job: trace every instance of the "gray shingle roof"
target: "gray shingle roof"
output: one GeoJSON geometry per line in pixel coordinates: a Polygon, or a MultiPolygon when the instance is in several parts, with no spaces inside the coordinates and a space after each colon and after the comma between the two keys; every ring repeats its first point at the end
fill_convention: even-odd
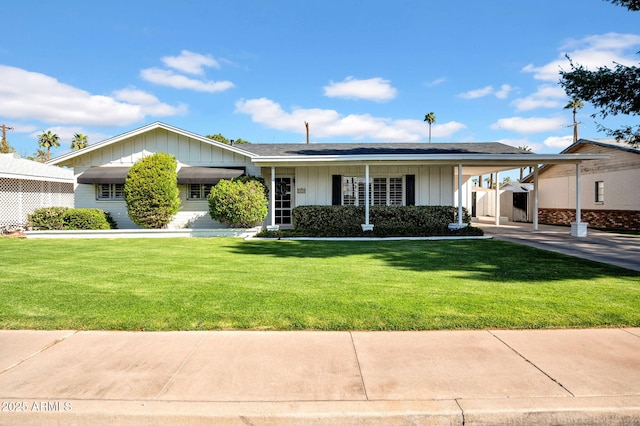
{"type": "Polygon", "coordinates": [[[361,143],[357,144],[351,143],[291,144],[252,144],[242,145],[237,147],[257,155],[269,157],[276,156],[338,156],[361,155],[396,155],[455,154],[532,154],[498,142],[489,143],[434,143],[430,144],[424,143],[361,143]]]}

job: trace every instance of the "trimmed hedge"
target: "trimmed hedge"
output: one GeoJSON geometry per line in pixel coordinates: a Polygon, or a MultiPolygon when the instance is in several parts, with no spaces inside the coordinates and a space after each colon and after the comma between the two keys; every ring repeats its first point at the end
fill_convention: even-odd
{"type": "Polygon", "coordinates": [[[250,178],[242,179],[222,180],[212,188],[208,198],[209,212],[212,219],[237,227],[250,227],[264,220],[268,214],[267,199],[265,192],[265,185],[258,180],[250,178]]]}
{"type": "MultiPolygon", "coordinates": [[[[448,229],[448,224],[457,222],[457,208],[452,206],[370,206],[370,223],[374,224],[374,231],[363,232],[361,226],[364,222],[365,206],[300,206],[293,209],[293,220],[296,235],[323,237],[344,237],[367,236],[383,237],[398,236],[434,236],[457,235],[483,235],[483,230],[469,226],[460,230],[452,231],[448,229]]],[[[463,223],[470,224],[471,219],[467,210],[463,208],[463,223]]]]}
{"type": "Polygon", "coordinates": [[[35,230],[105,230],[117,228],[117,225],[109,213],[96,208],[79,208],[57,207],[50,207],[38,209],[28,216],[27,224],[27,228],[35,230]]]}
{"type": "Polygon", "coordinates": [[[130,168],[124,184],[124,197],[127,207],[128,215],[134,223],[145,228],[161,229],[169,224],[180,208],[179,188],[177,182],[177,161],[172,155],[165,153],[156,153],[139,160],[130,168]]]}

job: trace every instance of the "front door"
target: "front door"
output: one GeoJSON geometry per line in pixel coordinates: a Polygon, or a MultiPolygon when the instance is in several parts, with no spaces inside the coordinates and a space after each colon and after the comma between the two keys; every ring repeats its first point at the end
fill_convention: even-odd
{"type": "Polygon", "coordinates": [[[292,197],[292,187],[293,177],[275,177],[275,224],[280,225],[288,225],[292,224],[292,207],[293,202],[292,197]]]}

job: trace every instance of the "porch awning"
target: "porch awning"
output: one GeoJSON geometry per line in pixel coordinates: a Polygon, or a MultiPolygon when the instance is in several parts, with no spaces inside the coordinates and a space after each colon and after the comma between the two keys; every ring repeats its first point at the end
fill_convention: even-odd
{"type": "Polygon", "coordinates": [[[210,184],[212,185],[217,183],[223,179],[232,179],[241,176],[245,173],[244,169],[223,168],[203,167],[182,167],[178,172],[178,184],[210,184]]]}
{"type": "Polygon", "coordinates": [[[127,175],[130,167],[91,167],[77,177],[77,182],[83,184],[124,184],[127,175]]]}

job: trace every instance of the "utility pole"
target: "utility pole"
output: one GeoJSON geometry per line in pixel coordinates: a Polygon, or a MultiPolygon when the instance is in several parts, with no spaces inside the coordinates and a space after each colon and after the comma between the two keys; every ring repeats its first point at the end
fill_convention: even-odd
{"type": "Polygon", "coordinates": [[[309,123],[305,121],[306,133],[306,144],[309,144],[309,123]]]}
{"type": "Polygon", "coordinates": [[[6,138],[6,134],[7,130],[13,130],[13,128],[9,127],[4,124],[1,125],[2,134],[2,138],[0,148],[0,152],[4,153],[8,153],[9,151],[9,146],[6,138]]]}

